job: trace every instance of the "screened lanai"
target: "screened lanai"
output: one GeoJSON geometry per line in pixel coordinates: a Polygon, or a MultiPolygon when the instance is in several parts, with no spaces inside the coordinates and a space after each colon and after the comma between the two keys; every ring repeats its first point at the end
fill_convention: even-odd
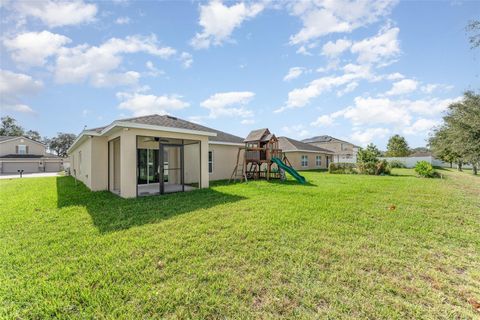
{"type": "Polygon", "coordinates": [[[137,136],[137,195],[142,196],[164,194],[178,192],[190,191],[199,188],[201,179],[201,146],[200,141],[192,140],[165,138],[161,137],[137,136]]]}

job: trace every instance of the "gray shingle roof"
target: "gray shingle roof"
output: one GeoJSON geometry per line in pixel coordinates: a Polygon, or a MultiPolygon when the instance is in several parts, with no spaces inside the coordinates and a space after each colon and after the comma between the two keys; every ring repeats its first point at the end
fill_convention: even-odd
{"type": "MultiPolygon", "coordinates": [[[[233,143],[243,143],[243,139],[237,136],[224,132],[210,128],[172,116],[153,114],[155,115],[150,115],[139,117],[123,119],[119,119],[118,121],[123,122],[127,122],[141,124],[151,125],[174,128],[178,128],[199,131],[209,132],[218,134],[215,136],[209,137],[210,142],[211,141],[233,143]]],[[[93,131],[100,132],[108,126],[100,127],[86,130],[93,131]]]]}
{"type": "Polygon", "coordinates": [[[335,140],[351,144],[356,147],[358,147],[358,146],[350,142],[343,140],[327,135],[323,135],[321,136],[317,136],[310,138],[308,138],[301,141],[307,143],[329,142],[333,140],[335,140]]]}
{"type": "Polygon", "coordinates": [[[333,154],[334,152],[330,150],[311,145],[312,144],[305,143],[291,138],[285,137],[280,137],[278,138],[279,144],[279,148],[283,150],[283,151],[287,150],[288,151],[310,151],[326,153],[333,154]]]}
{"type": "Polygon", "coordinates": [[[317,136],[310,138],[302,140],[302,142],[308,143],[317,142],[329,142],[334,138],[328,135],[323,135],[321,136],[317,136]]]}
{"type": "Polygon", "coordinates": [[[266,136],[270,135],[270,131],[266,128],[261,128],[263,129],[259,129],[251,131],[245,139],[244,141],[246,142],[259,141],[263,141],[262,139],[266,140],[265,139],[265,135],[266,136]]]}

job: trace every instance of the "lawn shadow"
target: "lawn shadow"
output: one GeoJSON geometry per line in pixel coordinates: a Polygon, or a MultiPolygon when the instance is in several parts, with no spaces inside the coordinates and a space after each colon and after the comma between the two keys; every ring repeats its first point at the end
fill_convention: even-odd
{"type": "Polygon", "coordinates": [[[75,182],[74,178],[70,177],[56,177],[57,191],[57,207],[81,206],[86,208],[91,217],[94,224],[100,232],[105,233],[128,229],[135,226],[139,226],[152,223],[156,223],[179,215],[184,214],[200,209],[206,209],[214,207],[218,205],[235,202],[246,199],[246,197],[224,193],[210,189],[201,189],[188,192],[165,195],[143,197],[132,199],[124,199],[107,191],[91,192],[82,182],[75,182]]]}

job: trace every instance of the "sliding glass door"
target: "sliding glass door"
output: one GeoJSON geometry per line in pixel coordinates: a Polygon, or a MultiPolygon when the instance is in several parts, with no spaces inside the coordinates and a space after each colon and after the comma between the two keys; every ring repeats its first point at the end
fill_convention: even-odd
{"type": "Polygon", "coordinates": [[[137,149],[138,155],[138,180],[137,182],[139,185],[144,184],[150,184],[159,183],[159,159],[158,150],[152,149],[137,149]]]}

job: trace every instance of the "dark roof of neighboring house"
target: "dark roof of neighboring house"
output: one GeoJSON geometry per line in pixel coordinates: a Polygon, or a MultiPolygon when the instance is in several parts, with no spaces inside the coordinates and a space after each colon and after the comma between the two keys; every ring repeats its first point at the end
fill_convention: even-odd
{"type": "MultiPolygon", "coordinates": [[[[243,139],[237,136],[228,133],[213,129],[191,122],[172,116],[154,114],[150,115],[132,118],[122,119],[117,120],[120,122],[126,122],[149,125],[192,130],[210,132],[218,134],[214,136],[209,137],[210,141],[222,142],[235,143],[243,143],[243,139]]],[[[86,130],[93,131],[100,132],[108,126],[105,126],[86,130]]]]}
{"type": "Polygon", "coordinates": [[[350,142],[339,139],[328,135],[323,135],[319,136],[316,136],[302,140],[302,142],[308,143],[323,142],[329,142],[333,140],[336,140],[354,145],[355,147],[359,147],[354,144],[350,142]]]}
{"type": "Polygon", "coordinates": [[[263,129],[259,129],[251,131],[245,139],[244,142],[261,141],[265,141],[269,140],[272,136],[272,135],[268,129],[269,128],[261,128],[263,129]]]}
{"type": "Polygon", "coordinates": [[[330,150],[322,148],[306,143],[287,137],[279,137],[278,140],[279,144],[279,148],[283,150],[292,151],[298,150],[299,151],[310,151],[328,153],[333,154],[334,152],[330,150]]]}

